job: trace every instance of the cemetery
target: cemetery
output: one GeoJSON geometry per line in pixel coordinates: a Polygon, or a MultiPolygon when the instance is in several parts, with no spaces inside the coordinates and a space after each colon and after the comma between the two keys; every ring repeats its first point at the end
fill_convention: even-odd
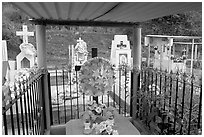
{"type": "Polygon", "coordinates": [[[20,30],[16,29],[15,36],[22,40],[19,46],[19,52],[13,61],[9,56],[8,49],[10,45],[9,40],[2,39],[2,134],[5,135],[197,135],[202,134],[202,38],[201,36],[164,35],[152,34],[142,35],[142,27],[139,22],[187,11],[190,10],[197,10],[202,8],[201,3],[196,3],[192,2],[186,3],[150,3],[146,2],[138,3],[137,2],[129,3],[124,2],[120,3],[114,2],[107,3],[85,2],[74,3],[67,2],[63,3],[59,2],[50,3],[44,2],[11,2],[11,5],[30,17],[29,22],[34,26],[35,32],[28,29],[30,24],[23,24],[20,30]],[[99,47],[93,46],[95,43],[86,37],[86,33],[82,34],[79,30],[72,34],[75,36],[68,38],[62,35],[53,33],[55,25],[63,27],[63,34],[72,31],[66,26],[103,27],[113,27],[130,28],[132,33],[128,34],[115,33],[106,39],[107,43],[98,38],[97,40],[101,42],[103,46],[99,47]],[[62,44],[61,52],[57,45],[63,38],[68,40],[71,44],[62,44]],[[172,10],[165,10],[161,7],[167,7],[172,10]],[[105,56],[101,56],[103,47],[105,56]],[[135,15],[137,9],[141,14],[135,15]],[[57,51],[61,56],[57,59],[57,51]],[[31,37],[35,42],[30,42],[31,37]],[[50,47],[50,42],[55,44],[50,47]],[[52,47],[56,44],[56,50],[52,47]],[[144,8],[138,9],[141,5],[144,8]],[[148,10],[148,6],[153,10],[148,10]],[[56,55],[49,54],[54,52],[56,55]]]}

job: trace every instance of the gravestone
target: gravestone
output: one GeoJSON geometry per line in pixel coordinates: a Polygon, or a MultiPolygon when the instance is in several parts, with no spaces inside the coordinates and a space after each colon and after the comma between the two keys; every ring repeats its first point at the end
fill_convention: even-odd
{"type": "Polygon", "coordinates": [[[132,59],[131,58],[131,54],[130,43],[127,38],[127,35],[115,35],[114,38],[113,42],[112,40],[111,52],[111,56],[110,60],[113,65],[117,68],[118,68],[119,64],[124,64],[124,63],[129,65],[131,66],[132,59]]]}
{"type": "Polygon", "coordinates": [[[77,43],[74,49],[74,66],[80,66],[84,64],[87,60],[88,54],[86,41],[85,43],[80,37],[77,41],[77,43]]]}
{"type": "Polygon", "coordinates": [[[115,93],[119,96],[120,92],[121,93],[120,98],[125,101],[125,98],[126,98],[126,103],[129,104],[130,104],[130,96],[126,97],[125,96],[125,94],[122,92],[126,92],[126,95],[131,95],[130,94],[131,85],[130,87],[131,81],[131,73],[128,69],[126,72],[126,76],[125,73],[125,71],[123,70],[120,71],[118,70],[121,65],[125,65],[129,67],[127,68],[131,68],[132,64],[131,52],[130,45],[130,41],[128,41],[127,36],[128,35],[115,35],[114,38],[113,42],[112,40],[111,51],[111,55],[110,60],[113,66],[114,64],[115,68],[115,74],[116,80],[115,93]],[[126,85],[125,83],[126,81],[126,85]]]}
{"type": "Polygon", "coordinates": [[[36,62],[36,54],[37,56],[36,50],[32,44],[30,43],[28,43],[28,36],[34,36],[34,32],[28,32],[27,26],[25,25],[23,25],[23,31],[17,31],[16,34],[18,36],[23,36],[23,42],[20,46],[20,48],[21,52],[16,56],[17,66],[17,70],[24,68],[30,68],[34,66],[36,62]]]}

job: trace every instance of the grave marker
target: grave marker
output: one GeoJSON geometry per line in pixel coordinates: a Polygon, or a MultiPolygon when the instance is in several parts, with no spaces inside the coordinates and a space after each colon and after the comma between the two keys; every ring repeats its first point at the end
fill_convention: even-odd
{"type": "Polygon", "coordinates": [[[132,65],[131,51],[130,47],[130,43],[127,38],[127,35],[115,35],[114,38],[113,42],[112,40],[111,51],[111,56],[110,60],[112,64],[113,65],[114,65],[116,69],[115,71],[116,81],[115,81],[118,86],[116,86],[115,93],[121,97],[122,98],[120,99],[126,100],[126,103],[129,104],[130,104],[130,96],[128,96],[126,99],[125,95],[126,94],[121,94],[121,96],[119,94],[123,92],[127,92],[127,94],[126,95],[130,95],[130,91],[131,85],[130,87],[131,79],[131,74],[128,70],[125,77],[125,72],[123,69],[121,73],[120,74],[119,69],[118,71],[120,65],[126,65],[129,67],[133,66],[132,65]],[[126,85],[125,83],[126,81],[126,85]],[[118,87],[120,86],[120,88],[118,87]],[[125,88],[126,86],[126,90],[125,88]]]}
{"type": "Polygon", "coordinates": [[[23,25],[23,31],[17,31],[16,34],[18,36],[23,36],[23,43],[29,44],[28,43],[28,36],[34,36],[34,32],[28,32],[28,29],[26,25],[23,25]]]}
{"type": "Polygon", "coordinates": [[[34,32],[28,32],[27,26],[25,25],[23,25],[23,31],[17,31],[16,34],[18,36],[23,36],[23,43],[19,46],[21,51],[16,57],[17,65],[17,70],[21,69],[22,68],[29,68],[33,67],[36,63],[36,56],[37,54],[34,46],[30,43],[28,43],[28,36],[34,36],[34,32]]]}

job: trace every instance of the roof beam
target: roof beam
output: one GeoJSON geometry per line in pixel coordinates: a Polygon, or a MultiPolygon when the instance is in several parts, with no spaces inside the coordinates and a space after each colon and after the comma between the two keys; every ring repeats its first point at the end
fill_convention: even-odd
{"type": "Polygon", "coordinates": [[[43,19],[45,20],[41,19],[30,19],[29,21],[32,23],[38,25],[36,24],[52,25],[61,25],[78,26],[96,26],[103,27],[101,26],[108,27],[132,27],[133,25],[137,25],[140,23],[134,22],[136,23],[128,22],[117,22],[101,21],[88,21],[72,20],[59,20],[43,19]]]}

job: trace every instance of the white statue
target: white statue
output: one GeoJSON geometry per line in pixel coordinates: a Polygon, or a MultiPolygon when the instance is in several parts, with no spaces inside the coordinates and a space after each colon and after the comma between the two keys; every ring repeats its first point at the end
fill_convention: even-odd
{"type": "Polygon", "coordinates": [[[83,65],[84,62],[87,61],[88,51],[87,50],[87,46],[86,42],[84,42],[80,37],[78,41],[77,39],[77,44],[75,48],[75,52],[76,60],[75,58],[76,65],[83,65]]]}

